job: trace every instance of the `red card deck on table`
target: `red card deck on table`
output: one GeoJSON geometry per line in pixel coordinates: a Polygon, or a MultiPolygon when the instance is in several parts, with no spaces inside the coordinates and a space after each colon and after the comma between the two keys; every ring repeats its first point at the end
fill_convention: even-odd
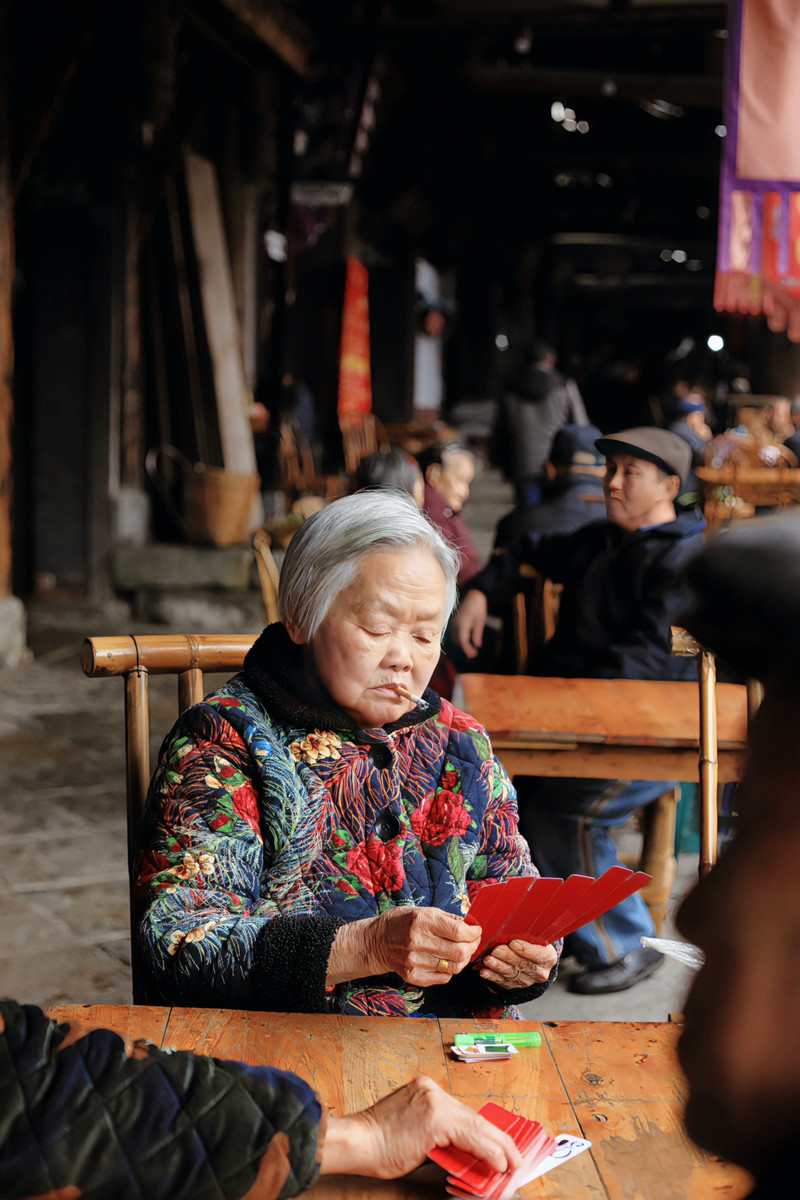
{"type": "Polygon", "coordinates": [[[482,887],[477,893],[465,920],[482,928],[481,941],[471,958],[481,957],[496,946],[509,944],[514,938],[538,945],[547,945],[560,939],[612,908],[651,881],[651,875],[615,865],[597,879],[587,876],[573,875],[565,879],[524,877],[482,887]]]}
{"type": "Polygon", "coordinates": [[[469,1200],[473,1197],[483,1197],[489,1200],[509,1200],[519,1188],[534,1178],[585,1149],[591,1144],[586,1140],[565,1135],[556,1139],[547,1134],[541,1125],[489,1101],[479,1110],[482,1116],[511,1136],[522,1156],[523,1164],[519,1169],[502,1172],[496,1171],[470,1153],[453,1147],[435,1148],[429,1152],[429,1157],[448,1172],[448,1191],[453,1195],[469,1200]]]}

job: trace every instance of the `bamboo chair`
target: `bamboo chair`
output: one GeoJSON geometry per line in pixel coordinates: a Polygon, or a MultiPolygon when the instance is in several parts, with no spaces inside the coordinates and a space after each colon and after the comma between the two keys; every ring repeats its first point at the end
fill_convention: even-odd
{"type": "Polygon", "coordinates": [[[362,459],[378,451],[386,453],[391,449],[388,436],[384,427],[371,412],[360,414],[342,414],[339,419],[346,475],[352,476],[362,459]]]}
{"type": "Polygon", "coordinates": [[[305,436],[300,428],[288,420],[282,420],[279,427],[279,465],[281,480],[281,486],[289,506],[304,495],[312,494],[321,496],[326,502],[338,497],[342,491],[342,479],[337,475],[320,475],[316,473],[312,451],[305,436]]]}
{"type": "Polygon", "coordinates": [[[278,599],[279,571],[271,547],[271,540],[269,534],[263,529],[258,529],[254,534],[252,540],[252,546],[258,574],[259,583],[266,612],[267,624],[278,622],[278,599]]]}
{"type": "MultiPolygon", "coordinates": [[[[137,837],[151,776],[149,675],[175,675],[177,684],[177,715],[204,698],[204,676],[206,672],[233,674],[241,668],[246,654],[258,635],[205,635],[169,634],[86,638],[81,649],[81,664],[85,674],[93,678],[117,676],[124,680],[124,703],[128,853],[129,883],[133,884],[133,860],[137,837]]],[[[136,1004],[144,1001],[134,946],[132,956],[133,997],[136,1004]]]]}

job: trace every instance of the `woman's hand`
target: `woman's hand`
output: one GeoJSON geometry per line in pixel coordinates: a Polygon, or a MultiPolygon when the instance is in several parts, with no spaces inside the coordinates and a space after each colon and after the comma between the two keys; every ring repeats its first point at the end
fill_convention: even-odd
{"type": "Polygon", "coordinates": [[[541,946],[514,939],[509,945],[497,946],[483,960],[480,967],[481,978],[504,989],[514,990],[528,987],[536,983],[546,982],[558,956],[553,945],[541,946]]]}
{"type": "Polygon", "coordinates": [[[394,972],[411,986],[424,987],[444,984],[467,965],[480,939],[481,927],[468,925],[461,918],[434,908],[401,906],[374,918],[357,921],[341,927],[337,932],[328,966],[327,981],[330,986],[346,980],[394,972]]]}
{"type": "Polygon", "coordinates": [[[347,1173],[389,1179],[404,1175],[423,1163],[430,1149],[451,1145],[472,1153],[499,1171],[521,1167],[521,1158],[511,1138],[483,1118],[475,1111],[449,1095],[430,1078],[419,1077],[364,1111],[342,1118],[330,1117],[321,1150],[321,1174],[347,1173]]]}

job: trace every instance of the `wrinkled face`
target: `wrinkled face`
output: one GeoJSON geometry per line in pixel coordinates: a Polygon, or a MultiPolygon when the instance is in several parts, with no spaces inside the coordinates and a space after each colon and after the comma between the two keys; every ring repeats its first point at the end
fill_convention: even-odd
{"type": "Polygon", "coordinates": [[[389,685],[399,683],[415,695],[421,695],[429,682],[439,658],[441,637],[445,620],[446,582],[443,570],[434,557],[421,549],[375,551],[362,557],[357,577],[336,597],[318,631],[306,646],[306,669],[313,682],[322,684],[336,704],[363,728],[377,728],[414,709],[414,703],[401,697],[389,685]]]}
{"type": "Polygon", "coordinates": [[[654,463],[628,454],[621,453],[607,459],[604,481],[604,492],[607,515],[614,523],[628,530],[634,530],[651,525],[662,524],[675,518],[673,502],[679,488],[679,479],[675,476],[665,476],[654,463]]]}
{"type": "Polygon", "coordinates": [[[432,464],[428,471],[428,481],[454,513],[459,512],[469,497],[471,484],[475,475],[474,461],[470,453],[456,453],[445,454],[442,464],[432,464]]]}

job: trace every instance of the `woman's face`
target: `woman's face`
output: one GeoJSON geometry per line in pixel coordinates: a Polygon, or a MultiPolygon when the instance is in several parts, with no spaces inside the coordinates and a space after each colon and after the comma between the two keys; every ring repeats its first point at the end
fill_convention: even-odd
{"type": "Polygon", "coordinates": [[[434,557],[424,550],[377,550],[362,557],[355,580],[336,597],[318,631],[306,646],[306,668],[313,682],[322,684],[337,705],[363,728],[376,728],[395,720],[414,708],[414,703],[398,695],[389,685],[397,682],[416,695],[421,695],[429,682],[439,658],[441,637],[445,620],[446,582],[444,572],[434,557]]]}
{"type": "Polygon", "coordinates": [[[432,464],[428,470],[428,482],[441,496],[454,513],[458,513],[469,498],[471,485],[475,475],[475,465],[471,454],[463,452],[453,452],[445,455],[441,464],[432,464]]]}

